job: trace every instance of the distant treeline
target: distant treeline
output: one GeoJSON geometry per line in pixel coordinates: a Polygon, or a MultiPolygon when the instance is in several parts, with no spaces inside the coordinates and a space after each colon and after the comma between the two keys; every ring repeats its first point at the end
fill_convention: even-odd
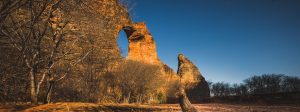
{"type": "Polygon", "coordinates": [[[273,104],[300,104],[300,80],[298,77],[292,76],[287,76],[283,74],[264,74],[260,76],[253,76],[244,80],[243,83],[237,84],[232,84],[224,82],[217,82],[215,83],[209,82],[212,97],[207,99],[207,102],[222,103],[255,104],[268,104],[266,105],[273,104]]]}
{"type": "Polygon", "coordinates": [[[209,84],[210,84],[211,95],[217,97],[232,96],[248,95],[253,94],[261,94],[276,93],[293,92],[300,91],[300,80],[298,77],[283,75],[285,74],[264,74],[260,76],[253,76],[244,80],[243,83],[237,84],[232,84],[224,82],[218,82],[214,83],[210,82],[209,84]]]}
{"type": "Polygon", "coordinates": [[[242,95],[228,96],[224,96],[212,97],[208,99],[207,98],[207,102],[216,103],[220,103],[239,104],[250,104],[269,105],[298,105],[299,107],[300,101],[300,93],[299,91],[297,92],[284,92],[274,93],[256,94],[242,95]]]}

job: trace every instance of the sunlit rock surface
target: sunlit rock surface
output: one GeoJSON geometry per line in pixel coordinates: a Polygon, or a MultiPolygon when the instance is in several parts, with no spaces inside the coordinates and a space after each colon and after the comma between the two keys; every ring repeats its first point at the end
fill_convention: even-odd
{"type": "Polygon", "coordinates": [[[146,62],[150,64],[159,64],[161,63],[157,55],[155,42],[152,36],[147,28],[145,23],[143,22],[138,22],[140,23],[133,24],[131,28],[132,31],[128,31],[128,29],[125,29],[125,31],[128,37],[128,54],[127,59],[144,62],[146,62]]]}
{"type": "MultiPolygon", "coordinates": [[[[128,60],[132,60],[160,66],[163,77],[166,81],[165,87],[163,90],[168,98],[174,98],[179,80],[179,78],[172,68],[162,62],[159,58],[156,49],[156,43],[149,30],[144,22],[138,22],[136,23],[132,21],[128,15],[120,16],[119,24],[116,24],[114,36],[116,36],[114,40],[117,44],[118,34],[122,29],[126,33],[128,42],[128,56],[124,58],[128,60]]],[[[193,98],[190,98],[193,103],[195,101],[200,102],[204,98],[209,96],[209,90],[208,85],[204,78],[195,65],[190,61],[182,55],[179,55],[179,72],[182,72],[183,82],[190,82],[187,83],[190,87],[187,88],[187,94],[189,97],[193,96],[193,98]]],[[[114,46],[116,52],[121,56],[120,50],[119,50],[118,46],[114,46]]],[[[159,54],[162,55],[164,54],[159,54]]]]}
{"type": "Polygon", "coordinates": [[[156,49],[156,45],[154,40],[152,36],[145,23],[141,22],[135,23],[128,22],[122,26],[117,26],[118,30],[124,30],[127,36],[128,42],[128,55],[126,58],[127,60],[131,60],[143,62],[150,64],[157,65],[161,67],[161,71],[166,81],[166,86],[163,90],[169,98],[174,98],[176,91],[176,86],[178,82],[180,77],[182,77],[182,83],[185,83],[186,87],[187,94],[189,98],[192,102],[203,102],[204,98],[209,97],[209,90],[208,85],[205,79],[199,71],[197,67],[188,59],[181,54],[178,57],[179,64],[178,73],[176,74],[173,69],[172,69],[167,65],[160,61],[156,49]],[[177,74],[181,74],[178,78],[177,74]],[[173,85],[172,87],[169,85],[173,85]]]}

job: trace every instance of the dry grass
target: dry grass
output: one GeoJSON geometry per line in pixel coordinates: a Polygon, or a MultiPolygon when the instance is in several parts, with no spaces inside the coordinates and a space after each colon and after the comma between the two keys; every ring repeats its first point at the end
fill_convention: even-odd
{"type": "MultiPolygon", "coordinates": [[[[146,105],[124,104],[107,104],[85,103],[53,103],[55,104],[50,104],[35,106],[34,107],[27,104],[17,105],[13,105],[15,106],[8,105],[0,106],[0,112],[20,111],[29,112],[83,112],[117,112],[147,112],[151,111],[162,112],[179,112],[180,108],[178,104],[166,104],[150,105],[146,105]]],[[[298,106],[274,106],[244,105],[239,105],[219,104],[194,104],[195,107],[201,112],[298,112],[300,111],[300,107],[298,106]]]]}
{"type": "Polygon", "coordinates": [[[31,106],[27,104],[11,105],[6,105],[0,106],[0,112],[11,112],[17,111],[32,112],[137,112],[152,111],[156,111],[160,112],[163,111],[170,112],[175,111],[179,111],[177,108],[177,110],[172,108],[159,106],[144,105],[126,104],[105,104],[89,103],[85,103],[76,102],[72,103],[56,103],[43,105],[35,106],[31,106]]]}

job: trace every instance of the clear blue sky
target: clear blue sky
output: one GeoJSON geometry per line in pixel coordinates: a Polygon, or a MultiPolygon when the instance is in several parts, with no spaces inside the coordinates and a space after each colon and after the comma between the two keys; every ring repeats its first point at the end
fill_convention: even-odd
{"type": "MultiPolygon", "coordinates": [[[[300,77],[300,0],[130,0],[131,13],[133,20],[137,22],[142,21],[146,22],[147,26],[152,34],[156,42],[158,54],[161,60],[170,66],[176,71],[177,69],[177,57],[178,53],[182,53],[196,64],[206,79],[214,82],[223,81],[233,83],[241,83],[244,79],[254,75],[260,75],[266,73],[277,73],[300,77]]],[[[119,42],[122,49],[126,51],[127,41],[121,31],[119,42]]]]}

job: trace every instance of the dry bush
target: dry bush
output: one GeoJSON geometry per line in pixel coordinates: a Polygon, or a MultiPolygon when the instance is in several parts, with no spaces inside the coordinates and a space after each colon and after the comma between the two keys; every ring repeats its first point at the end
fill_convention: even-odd
{"type": "Polygon", "coordinates": [[[162,76],[160,70],[159,66],[145,64],[140,62],[130,61],[124,61],[118,64],[118,66],[111,71],[103,72],[96,74],[92,73],[94,69],[90,69],[90,74],[89,72],[81,73],[77,71],[73,71],[66,79],[67,79],[55,87],[55,92],[53,96],[55,101],[70,101],[91,102],[114,103],[147,103],[160,102],[157,100],[162,100],[163,95],[160,90],[164,84],[162,76]]]}
{"type": "Polygon", "coordinates": [[[155,101],[157,101],[161,96],[161,94],[159,90],[163,85],[163,81],[159,66],[154,65],[150,65],[143,63],[134,61],[130,61],[128,60],[118,66],[115,71],[104,75],[103,76],[100,87],[104,89],[101,95],[100,100],[105,101],[110,101],[122,103],[149,103],[155,101]]]}

